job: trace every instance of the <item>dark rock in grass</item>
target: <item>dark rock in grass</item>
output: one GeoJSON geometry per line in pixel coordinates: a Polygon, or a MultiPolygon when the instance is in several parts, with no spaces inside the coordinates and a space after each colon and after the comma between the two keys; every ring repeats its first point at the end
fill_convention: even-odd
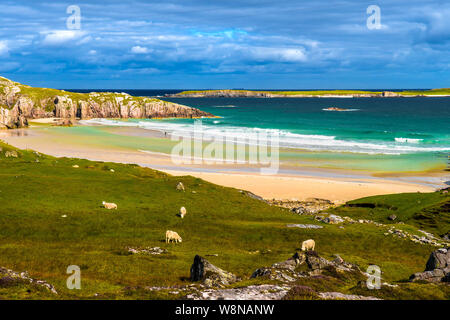
{"type": "Polygon", "coordinates": [[[442,248],[431,253],[431,254],[426,264],[426,268],[425,271],[431,271],[435,269],[444,269],[448,267],[450,267],[450,250],[442,248]]]}
{"type": "Polygon", "coordinates": [[[450,232],[446,232],[448,233],[444,234],[441,236],[443,240],[448,241],[450,241],[450,232]]]}
{"type": "Polygon", "coordinates": [[[440,282],[450,282],[450,252],[449,248],[441,248],[432,252],[426,264],[425,272],[416,273],[410,276],[410,281],[424,281],[437,283],[440,282]]]}
{"type": "Polygon", "coordinates": [[[240,190],[240,192],[253,199],[258,200],[264,202],[268,203],[267,202],[267,201],[263,199],[263,198],[249,191],[240,190]]]}
{"type": "Polygon", "coordinates": [[[0,278],[0,288],[5,288],[13,286],[17,284],[18,282],[18,280],[17,279],[10,276],[7,276],[0,278]]]}
{"type": "Polygon", "coordinates": [[[308,267],[312,270],[323,269],[328,266],[333,265],[333,263],[319,256],[316,251],[307,251],[305,252],[306,256],[306,261],[308,265],[308,267]]]}
{"type": "Polygon", "coordinates": [[[319,256],[316,251],[309,251],[303,252],[296,252],[293,256],[286,260],[272,265],[273,266],[260,268],[254,271],[251,278],[262,277],[266,277],[272,280],[277,280],[283,282],[294,282],[297,278],[320,275],[324,271],[330,271],[330,267],[336,274],[344,272],[360,272],[359,268],[355,265],[346,262],[341,258],[336,258],[333,262],[319,256]],[[303,265],[301,269],[297,268],[303,265]]]}
{"type": "Polygon", "coordinates": [[[204,284],[209,287],[222,287],[228,285],[237,281],[238,279],[235,275],[231,273],[221,269],[215,266],[208,261],[202,257],[196,255],[193,263],[190,270],[190,281],[203,281],[204,284]]]}
{"type": "Polygon", "coordinates": [[[387,218],[392,221],[396,220],[397,218],[398,217],[394,214],[391,215],[387,218]]]}
{"type": "Polygon", "coordinates": [[[439,269],[436,269],[432,271],[427,271],[413,274],[410,278],[410,281],[416,282],[417,281],[423,281],[437,283],[441,282],[446,276],[443,270],[439,269]]]}

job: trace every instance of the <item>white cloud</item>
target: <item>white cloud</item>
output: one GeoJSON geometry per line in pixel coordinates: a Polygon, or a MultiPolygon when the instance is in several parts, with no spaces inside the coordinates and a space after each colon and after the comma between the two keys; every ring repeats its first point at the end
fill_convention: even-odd
{"type": "Polygon", "coordinates": [[[64,43],[68,41],[75,40],[80,38],[86,34],[84,31],[76,30],[53,30],[55,31],[50,31],[42,32],[40,33],[45,35],[45,37],[42,43],[49,45],[55,45],[64,43]]]}
{"type": "Polygon", "coordinates": [[[96,55],[97,53],[97,51],[95,50],[90,50],[88,53],[91,55],[96,55]]]}
{"type": "Polygon", "coordinates": [[[260,47],[251,48],[251,54],[255,59],[262,60],[268,60],[284,62],[303,62],[307,60],[307,58],[304,52],[303,48],[276,48],[260,47]]]}
{"type": "Polygon", "coordinates": [[[133,46],[131,50],[132,53],[140,54],[144,54],[149,52],[148,48],[139,46],[133,46]]]}
{"type": "Polygon", "coordinates": [[[0,41],[0,55],[3,55],[8,53],[9,52],[9,48],[7,42],[7,41],[2,40],[4,41],[0,41]]]}

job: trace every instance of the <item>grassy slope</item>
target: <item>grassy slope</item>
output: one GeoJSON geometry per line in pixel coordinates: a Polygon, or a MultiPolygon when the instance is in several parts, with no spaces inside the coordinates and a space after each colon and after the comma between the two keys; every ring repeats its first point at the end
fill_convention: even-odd
{"type": "Polygon", "coordinates": [[[342,206],[331,211],[339,215],[343,215],[358,219],[368,219],[387,224],[401,222],[417,227],[421,229],[435,234],[440,235],[450,232],[450,195],[436,192],[434,193],[409,193],[368,197],[348,202],[346,206],[342,206]],[[387,218],[393,214],[397,216],[396,221],[391,221],[387,218]]]}
{"type": "MultiPolygon", "coordinates": [[[[0,266],[19,271],[27,270],[32,277],[45,280],[55,285],[60,294],[56,297],[45,290],[22,284],[11,287],[0,287],[0,298],[95,298],[95,292],[101,298],[175,298],[176,296],[142,290],[126,290],[125,287],[160,285],[188,284],[189,269],[195,255],[219,254],[219,257],[207,257],[211,262],[246,279],[255,269],[290,257],[304,239],[315,238],[319,255],[329,258],[336,252],[350,262],[358,263],[364,270],[370,263],[381,266],[386,282],[405,280],[414,272],[422,271],[429,254],[434,248],[382,235],[386,231],[370,225],[348,225],[343,229],[333,225],[323,225],[324,229],[312,230],[285,227],[287,223],[315,223],[311,217],[295,215],[284,209],[269,206],[260,201],[252,199],[237,190],[214,185],[193,177],[172,177],[153,170],[136,166],[43,156],[39,157],[30,151],[19,151],[19,158],[4,158],[4,152],[13,148],[0,142],[3,151],[0,155],[0,266]],[[66,267],[73,264],[80,266],[82,271],[82,290],[66,290],[66,267]],[[169,250],[168,254],[157,256],[127,255],[126,246],[160,246],[169,250]],[[183,238],[183,243],[176,245],[163,243],[166,229],[177,231],[183,238]],[[108,211],[100,207],[102,200],[118,203],[118,211],[108,211]],[[182,220],[176,216],[181,205],[187,207],[188,215],[182,220]],[[186,192],[179,192],[174,188],[179,180],[186,186],[186,192]],[[256,249],[266,254],[248,254],[256,249]],[[75,163],[81,168],[72,168],[75,163]]],[[[448,298],[450,294],[446,286],[410,284],[407,288],[387,296],[430,298],[448,298]]],[[[304,279],[310,286],[320,286],[322,290],[358,291],[347,280],[342,282],[304,279]]]]}

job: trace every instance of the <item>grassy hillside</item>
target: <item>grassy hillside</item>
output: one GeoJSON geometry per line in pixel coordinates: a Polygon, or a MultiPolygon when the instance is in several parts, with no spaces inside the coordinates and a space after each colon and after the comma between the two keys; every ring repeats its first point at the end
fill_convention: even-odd
{"type": "Polygon", "coordinates": [[[329,90],[307,91],[268,91],[246,90],[191,90],[187,91],[183,91],[177,95],[199,94],[218,91],[224,92],[237,93],[241,92],[244,93],[248,92],[253,93],[262,93],[284,95],[288,95],[286,96],[295,95],[338,95],[361,94],[381,94],[381,92],[368,91],[352,90],[329,90]]]}
{"type": "MultiPolygon", "coordinates": [[[[204,256],[214,264],[243,278],[246,283],[256,283],[247,279],[255,269],[290,257],[300,246],[301,241],[311,238],[316,239],[316,249],[321,256],[328,258],[337,253],[350,262],[356,263],[364,270],[370,264],[377,264],[382,268],[384,280],[389,282],[404,281],[413,273],[423,270],[429,255],[435,248],[384,235],[385,229],[371,225],[349,224],[343,228],[314,221],[313,217],[296,215],[288,211],[251,198],[238,190],[215,185],[193,177],[173,177],[153,170],[132,165],[126,165],[65,158],[54,158],[29,151],[19,150],[0,142],[0,266],[19,272],[27,271],[32,278],[41,279],[53,284],[59,293],[55,295],[42,288],[24,283],[7,284],[0,283],[0,297],[14,299],[74,299],[178,298],[182,296],[146,290],[145,286],[188,285],[189,270],[196,253],[204,256]],[[81,269],[82,290],[68,290],[66,286],[66,267],[77,264],[81,269]],[[130,255],[126,247],[156,247],[167,249],[169,253],[158,255],[130,255]],[[164,239],[166,229],[177,231],[183,239],[182,244],[165,244],[164,239]],[[319,223],[323,229],[286,228],[291,223],[319,223]],[[102,201],[116,202],[119,210],[109,211],[101,207],[102,201]],[[176,216],[180,206],[187,207],[188,214],[183,220],[176,216]],[[181,180],[185,186],[186,192],[177,191],[175,186],[181,180]],[[16,151],[18,157],[5,157],[7,151],[16,151]]],[[[392,292],[369,292],[384,297],[449,299],[450,295],[448,285],[408,284],[392,292]]],[[[299,281],[325,290],[360,291],[352,279],[334,281],[303,279],[299,281]]],[[[432,195],[440,202],[441,195],[432,195]]],[[[290,298],[302,298],[293,294],[290,298]]]]}
{"type": "MultiPolygon", "coordinates": [[[[301,91],[268,91],[246,90],[192,90],[188,91],[184,91],[176,94],[181,96],[185,95],[196,94],[204,94],[217,92],[219,91],[225,93],[256,93],[272,94],[290,96],[306,96],[341,95],[380,95],[381,97],[382,91],[360,90],[315,90],[307,91],[309,90],[301,91]]],[[[429,95],[450,95],[450,88],[441,88],[443,89],[420,90],[407,90],[395,92],[404,96],[429,95]]]]}
{"type": "Polygon", "coordinates": [[[446,193],[436,192],[434,193],[410,193],[387,195],[368,197],[348,202],[347,205],[331,210],[335,214],[347,216],[357,219],[368,219],[386,224],[391,224],[401,222],[414,226],[421,229],[438,235],[442,235],[450,232],[450,196],[446,193]],[[393,222],[387,218],[394,214],[397,218],[393,222]]]}

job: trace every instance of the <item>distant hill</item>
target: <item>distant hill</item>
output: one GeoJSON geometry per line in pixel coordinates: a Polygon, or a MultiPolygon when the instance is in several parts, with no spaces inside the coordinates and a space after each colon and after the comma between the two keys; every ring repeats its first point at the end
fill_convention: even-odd
{"type": "Polygon", "coordinates": [[[424,96],[438,96],[442,95],[446,96],[450,96],[450,89],[437,89],[417,91],[408,91],[408,90],[396,92],[388,91],[372,91],[350,90],[328,90],[306,91],[268,91],[246,90],[194,90],[184,91],[179,93],[165,95],[169,97],[258,97],[265,98],[288,97],[294,98],[315,97],[401,97],[424,96]]]}

